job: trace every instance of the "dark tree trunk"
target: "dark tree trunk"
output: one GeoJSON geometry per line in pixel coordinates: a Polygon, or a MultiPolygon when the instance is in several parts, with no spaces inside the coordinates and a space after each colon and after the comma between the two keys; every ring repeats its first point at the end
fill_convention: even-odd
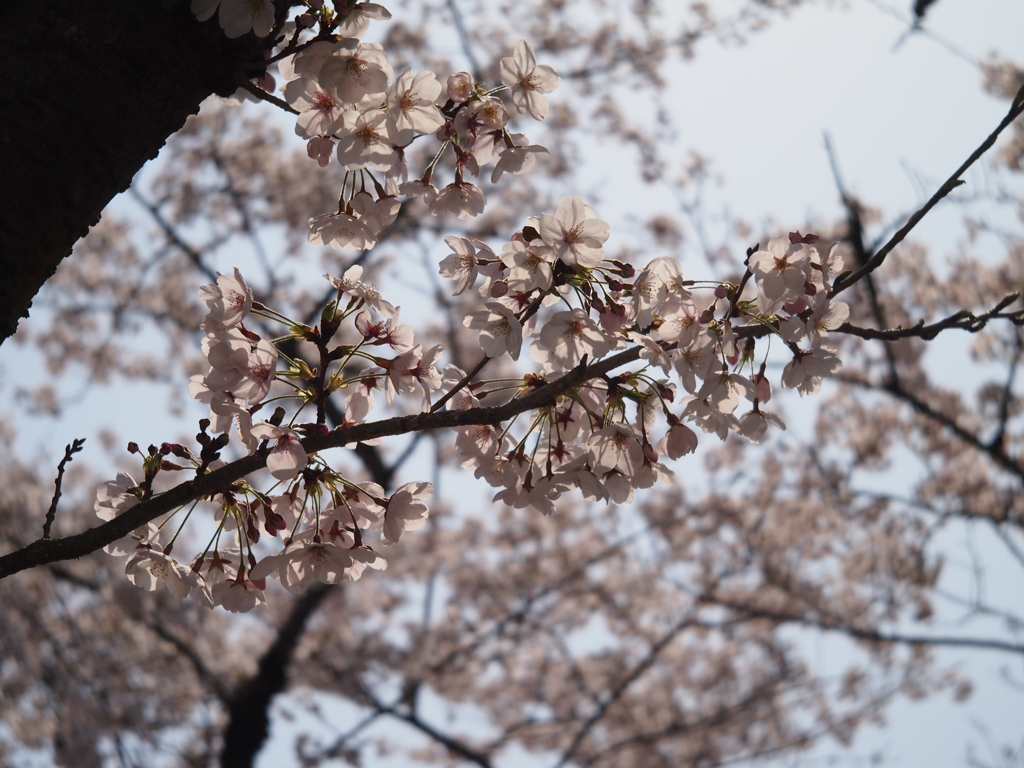
{"type": "Polygon", "coordinates": [[[26,317],[34,296],[117,193],[127,188],[137,172],[210,94],[230,95],[237,87],[236,73],[246,71],[246,62],[259,62],[266,43],[249,34],[232,42],[224,36],[215,18],[201,25],[191,13],[188,0],[55,0],[49,3],[8,2],[0,13],[0,211],[0,344],[15,332],[20,318],[26,317]]]}

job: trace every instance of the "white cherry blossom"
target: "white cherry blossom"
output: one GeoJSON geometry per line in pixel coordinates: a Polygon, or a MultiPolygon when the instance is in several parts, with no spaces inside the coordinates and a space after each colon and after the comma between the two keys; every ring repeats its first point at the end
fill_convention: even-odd
{"type": "Polygon", "coordinates": [[[379,108],[363,111],[350,110],[344,113],[334,131],[337,139],[337,156],[340,164],[349,171],[369,167],[377,170],[388,171],[397,160],[397,153],[392,145],[387,124],[388,114],[379,108]]]}
{"type": "Polygon", "coordinates": [[[480,332],[479,341],[481,348],[488,357],[497,357],[507,352],[514,360],[518,360],[522,344],[522,326],[514,312],[498,302],[487,302],[483,311],[471,313],[464,318],[463,326],[480,332]]]}
{"type": "Polygon", "coordinates": [[[191,11],[201,21],[207,21],[219,7],[218,20],[226,36],[233,39],[252,31],[258,37],[266,37],[272,31],[274,24],[274,6],[271,0],[192,0],[191,11]]]}
{"type": "Polygon", "coordinates": [[[401,486],[390,498],[382,500],[384,509],[383,541],[387,544],[397,543],[405,530],[416,530],[424,525],[429,513],[425,500],[434,493],[434,485],[428,482],[412,482],[401,486]]]}
{"type": "Polygon", "coordinates": [[[298,113],[295,130],[298,136],[307,139],[333,134],[344,115],[347,106],[339,101],[329,90],[323,88],[314,77],[301,77],[287,83],[284,88],[284,98],[298,113]]]}
{"type": "Polygon", "coordinates": [[[383,95],[392,82],[393,71],[380,44],[362,43],[355,39],[349,38],[341,41],[330,57],[321,66],[318,75],[320,83],[337,94],[337,99],[346,104],[366,106],[383,99],[383,95]]]}
{"type": "Polygon", "coordinates": [[[544,120],[548,113],[548,102],[545,94],[552,92],[560,84],[560,79],[550,66],[537,64],[533,47],[528,41],[520,40],[516,45],[512,56],[501,59],[499,66],[500,76],[504,85],[510,87],[513,104],[520,114],[528,114],[536,120],[544,120]]]}
{"type": "Polygon", "coordinates": [[[445,119],[434,104],[441,92],[441,86],[433,72],[420,72],[414,75],[410,68],[406,68],[396,80],[388,95],[388,114],[396,129],[414,131],[424,134],[432,134],[444,125],[445,119]]]}
{"type": "Polygon", "coordinates": [[[245,282],[239,270],[235,268],[232,275],[218,275],[216,283],[202,286],[198,292],[199,298],[207,303],[209,310],[203,323],[203,328],[209,331],[232,328],[238,325],[251,311],[253,299],[252,291],[245,282]]]}
{"type": "Polygon", "coordinates": [[[595,212],[576,195],[562,198],[554,215],[545,214],[540,217],[539,232],[544,243],[552,248],[555,257],[568,264],[589,267],[596,267],[604,258],[603,244],[609,237],[609,225],[596,217],[595,212]]]}
{"type": "Polygon", "coordinates": [[[308,463],[307,455],[301,444],[301,437],[297,432],[290,428],[263,422],[252,427],[252,434],[259,439],[271,439],[277,441],[267,456],[267,468],[274,477],[279,480],[286,480],[295,477],[308,463]]]}

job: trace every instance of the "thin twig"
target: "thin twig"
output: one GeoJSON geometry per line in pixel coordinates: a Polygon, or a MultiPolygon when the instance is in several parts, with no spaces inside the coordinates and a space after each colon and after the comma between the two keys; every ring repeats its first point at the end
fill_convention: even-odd
{"type": "Polygon", "coordinates": [[[1001,310],[1021,297],[1018,292],[1005,297],[992,310],[977,316],[967,310],[962,310],[930,325],[925,325],[923,320],[909,328],[898,327],[886,330],[863,328],[844,323],[834,331],[838,333],[843,333],[866,339],[876,339],[890,341],[911,337],[932,340],[942,331],[950,329],[959,329],[974,333],[983,329],[991,319],[1005,319],[1017,325],[1024,325],[1024,309],[1004,314],[1001,310]]]}
{"type": "Polygon", "coordinates": [[[259,100],[266,101],[284,110],[293,114],[299,114],[298,110],[291,107],[288,103],[260,88],[243,75],[239,74],[237,81],[240,87],[248,92],[259,100]]]}
{"type": "Polygon", "coordinates": [[[62,494],[62,482],[66,465],[73,460],[73,455],[81,451],[85,441],[85,437],[73,440],[73,443],[66,446],[64,456],[58,465],[58,472],[55,481],[55,491],[44,521],[42,536],[42,540],[50,540],[50,530],[55,517],[57,506],[62,494]]]}
{"type": "Polygon", "coordinates": [[[931,209],[954,189],[964,183],[960,177],[993,145],[1000,134],[1024,112],[1024,100],[1013,104],[1007,114],[996,128],[968,158],[943,184],[924,205],[915,212],[908,220],[869,261],[844,279],[837,280],[829,294],[829,298],[832,298],[881,266],[887,256],[910,232],[931,209]]]}

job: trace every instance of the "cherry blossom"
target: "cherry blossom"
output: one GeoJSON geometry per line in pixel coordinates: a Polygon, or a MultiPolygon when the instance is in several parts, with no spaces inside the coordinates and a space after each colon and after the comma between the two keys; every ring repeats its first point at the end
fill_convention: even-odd
{"type": "Polygon", "coordinates": [[[604,259],[603,244],[609,237],[609,224],[596,218],[595,212],[576,195],[562,198],[554,215],[545,214],[541,216],[539,232],[544,243],[552,248],[555,257],[571,265],[577,264],[587,267],[596,267],[604,259]]]}
{"type": "Polygon", "coordinates": [[[240,576],[239,578],[224,580],[214,585],[211,590],[213,603],[232,613],[246,613],[257,607],[266,606],[266,598],[263,589],[259,588],[251,579],[240,576]]]}
{"type": "Polygon", "coordinates": [[[500,61],[500,74],[502,82],[511,89],[513,103],[520,114],[528,114],[536,120],[546,119],[548,112],[548,102],[545,94],[552,92],[560,84],[560,79],[550,66],[537,64],[533,47],[528,41],[520,40],[516,45],[512,56],[504,58],[500,61]]]}
{"type": "Polygon", "coordinates": [[[810,275],[810,249],[799,243],[791,243],[788,238],[779,236],[771,239],[766,249],[757,251],[749,258],[748,265],[758,283],[760,290],[758,299],[760,311],[773,315],[783,304],[801,296],[810,275]]]}
{"type": "Polygon", "coordinates": [[[574,366],[584,355],[589,355],[593,358],[603,357],[611,348],[611,343],[607,336],[584,310],[577,308],[572,310],[554,313],[541,331],[538,339],[539,345],[549,352],[552,358],[566,368],[574,366]]]}
{"type": "Polygon", "coordinates": [[[824,378],[837,372],[842,368],[842,362],[834,353],[828,350],[819,348],[811,350],[794,349],[793,359],[784,368],[781,381],[784,387],[795,388],[803,395],[814,395],[820,391],[824,378]]]}
{"type": "Polygon", "coordinates": [[[459,237],[449,236],[443,240],[454,252],[440,261],[440,273],[443,277],[454,280],[456,284],[455,289],[452,295],[457,296],[461,294],[475,283],[477,275],[477,248],[483,251],[482,256],[493,258],[493,254],[487,246],[479,241],[459,237]]]}
{"type": "Polygon", "coordinates": [[[752,443],[758,443],[762,442],[767,433],[769,424],[782,430],[786,429],[785,425],[775,413],[760,411],[756,406],[753,410],[740,417],[738,432],[752,443]]]}
{"type": "Polygon", "coordinates": [[[133,584],[147,591],[153,591],[163,584],[177,599],[183,599],[191,594],[202,604],[209,606],[213,605],[208,586],[198,572],[180,563],[165,553],[144,545],[137,548],[126,563],[126,575],[133,584]]]}
{"type": "Polygon", "coordinates": [[[658,445],[658,451],[665,454],[671,459],[677,459],[696,450],[698,443],[697,435],[683,423],[676,420],[658,445]]]}
{"type": "Polygon", "coordinates": [[[363,111],[349,111],[343,114],[340,123],[335,129],[337,141],[337,156],[340,164],[348,170],[353,170],[368,167],[380,170],[389,170],[397,159],[397,154],[392,145],[387,126],[388,114],[379,108],[363,111]]]}
{"type": "Polygon", "coordinates": [[[252,31],[257,37],[266,37],[272,31],[274,24],[274,6],[271,0],[192,0],[191,11],[201,21],[207,21],[219,7],[218,21],[226,36],[233,39],[252,31]]]}
{"type": "Polygon", "coordinates": [[[612,424],[593,433],[588,442],[590,464],[596,473],[617,471],[628,477],[632,477],[639,469],[643,461],[643,453],[639,438],[639,433],[636,428],[625,424],[612,424]]]}
{"type": "Polygon", "coordinates": [[[398,311],[391,303],[383,299],[379,292],[373,284],[363,282],[361,278],[364,271],[362,265],[354,265],[347,270],[340,279],[328,274],[324,276],[341,293],[345,293],[362,300],[370,309],[378,314],[394,319],[398,317],[398,311]]]}
{"type": "Polygon", "coordinates": [[[424,525],[429,512],[425,502],[434,492],[434,485],[428,482],[412,482],[402,486],[389,498],[379,500],[384,509],[383,539],[386,544],[397,543],[405,530],[416,530],[424,525]]]}
{"type": "Polygon", "coordinates": [[[459,103],[467,101],[472,95],[474,90],[475,84],[473,76],[467,72],[459,72],[449,76],[446,83],[446,93],[449,99],[455,102],[459,103]]]}
{"type": "Polygon", "coordinates": [[[335,92],[339,101],[349,105],[371,106],[373,102],[379,100],[391,84],[393,72],[381,45],[351,39],[342,39],[330,57],[321,66],[317,76],[321,84],[335,92]]]}
{"type": "Polygon", "coordinates": [[[464,327],[480,331],[479,342],[484,353],[490,357],[496,357],[507,352],[514,360],[518,360],[522,343],[522,326],[513,311],[498,302],[486,302],[485,310],[467,315],[463,322],[464,327]]]}
{"type": "Polygon", "coordinates": [[[535,165],[536,155],[542,153],[546,154],[548,150],[544,147],[539,145],[520,146],[508,147],[501,152],[499,159],[491,175],[491,183],[495,185],[505,172],[517,175],[527,172],[535,165]]]}
{"type": "MultiPolygon", "coordinates": [[[[371,2],[360,2],[352,5],[346,14],[341,17],[340,22],[335,32],[340,38],[362,38],[368,30],[372,20],[387,20],[391,19],[391,13],[382,5],[371,2]]],[[[345,6],[340,6],[342,14],[345,6]]]]}
{"type": "Polygon", "coordinates": [[[207,303],[209,310],[202,326],[208,331],[232,328],[242,321],[251,310],[253,299],[252,291],[245,282],[239,270],[235,268],[232,275],[222,275],[218,273],[217,283],[203,286],[199,289],[199,298],[207,303]]]}
{"type": "Polygon", "coordinates": [[[348,213],[340,212],[309,218],[310,231],[307,239],[310,244],[314,246],[330,245],[334,249],[364,250],[369,244],[376,242],[376,234],[369,229],[365,224],[356,217],[348,213]]]}
{"type": "Polygon", "coordinates": [[[486,199],[482,190],[474,184],[462,180],[458,180],[444,187],[429,204],[431,212],[435,215],[446,212],[454,214],[460,219],[475,217],[482,213],[486,204],[486,199]]]}
{"type": "Polygon", "coordinates": [[[388,95],[388,116],[399,131],[413,131],[425,134],[433,133],[444,125],[445,120],[434,104],[441,92],[441,86],[433,72],[421,72],[414,75],[408,67],[399,75],[388,95]]]}
{"type": "Polygon", "coordinates": [[[546,246],[527,245],[522,239],[514,239],[505,245],[501,253],[501,262],[510,269],[506,280],[511,291],[529,292],[537,289],[546,290],[551,287],[553,279],[552,265],[545,256],[551,252],[546,246]]]}
{"type": "Polygon", "coordinates": [[[288,427],[276,426],[266,422],[252,426],[252,434],[259,439],[274,439],[276,443],[267,456],[267,468],[274,477],[279,480],[285,480],[295,477],[308,463],[307,455],[301,444],[301,437],[296,431],[288,427]]]}
{"type": "Polygon", "coordinates": [[[296,134],[306,139],[324,136],[334,133],[346,110],[346,106],[340,102],[329,92],[321,87],[318,81],[311,77],[301,77],[287,83],[284,88],[284,97],[289,104],[299,112],[295,129],[296,134]]]}

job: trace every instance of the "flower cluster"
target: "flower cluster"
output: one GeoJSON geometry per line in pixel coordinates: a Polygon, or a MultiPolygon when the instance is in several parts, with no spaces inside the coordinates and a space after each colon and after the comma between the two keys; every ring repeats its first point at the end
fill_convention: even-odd
{"type": "Polygon", "coordinates": [[[423,410],[429,408],[431,394],[439,389],[443,380],[433,364],[444,348],[421,349],[410,326],[397,324],[399,311],[362,279],[362,267],[353,266],[340,277],[325,276],[338,292],[315,328],[291,321],[254,300],[252,292],[237,269],[198,291],[210,308],[202,324],[207,333],[202,345],[210,370],[191,379],[191,395],[211,408],[196,439],[202,447],[198,456],[180,444],[152,445],[143,460],[144,480],[139,484],[126,472],[99,488],[95,508],[100,519],[109,520],[152,496],[154,478],[161,472],[195,469],[199,476],[224,464],[219,454],[229,443],[233,424],[247,453],[263,452],[270,475],[277,481],[270,491],[262,491],[245,479],[208,499],[217,506],[214,532],[205,549],[188,563],[173,556],[174,545],[189,515],[173,527],[174,513],[160,525],[150,524],[106,548],[110,554],[127,557],[126,574],[135,585],[152,591],[162,584],[180,599],[189,596],[206,606],[220,605],[231,611],[246,611],[265,603],[266,578],[275,576],[287,590],[298,591],[315,581],[334,583],[342,578],[357,579],[366,568],[385,569],[386,561],[366,540],[367,533],[377,530],[384,545],[397,542],[404,531],[422,527],[429,512],[425,502],[434,490],[427,482],[410,482],[388,496],[378,484],[350,481],[318,455],[307,455],[301,443],[303,436],[326,432],[320,407],[317,422],[299,422],[300,415],[340,389],[350,390],[344,416],[348,425],[363,421],[374,405],[374,392],[383,389],[389,405],[401,393],[421,394],[423,410]],[[310,341],[321,351],[320,372],[282,355],[276,343],[249,330],[244,323],[251,313],[285,325],[289,333],[278,341],[310,341]],[[284,422],[285,408],[278,408],[268,421],[253,422],[256,415],[270,400],[298,404],[289,422],[284,422]],[[283,550],[261,556],[257,546],[263,536],[282,538],[283,550]],[[356,343],[333,343],[346,320],[350,322],[356,343]],[[292,393],[268,398],[275,383],[292,393]]]}
{"type": "Polygon", "coordinates": [[[373,248],[384,229],[394,221],[401,207],[397,195],[423,198],[434,214],[450,213],[464,219],[483,212],[487,200],[482,189],[466,177],[479,175],[482,167],[493,164],[492,184],[506,173],[521,174],[534,165],[536,155],[547,150],[508,130],[509,111],[497,94],[508,90],[515,110],[541,121],[548,113],[547,96],[560,82],[552,67],[537,64],[531,44],[520,40],[511,56],[501,61],[502,85],[490,90],[464,71],[448,77],[444,87],[435,72],[415,72],[409,68],[396,75],[381,44],[361,42],[371,19],[390,19],[389,11],[374,3],[355,4],[341,23],[321,12],[321,24],[334,31],[329,36],[322,33],[280,62],[280,71],[287,80],[282,89],[286,102],[297,114],[295,132],[307,141],[308,156],[327,167],[334,156],[346,172],[337,210],[310,219],[309,243],[353,250],[373,248]],[[420,177],[410,181],[406,153],[414,139],[434,135],[441,145],[420,177]],[[454,181],[439,189],[431,181],[436,168],[449,151],[454,155],[454,181]]]}
{"type": "MultiPolygon", "coordinates": [[[[402,395],[417,396],[421,412],[472,409],[501,400],[510,405],[558,381],[568,382],[521,421],[495,425],[493,417],[457,429],[456,445],[463,465],[498,490],[494,500],[551,514],[560,495],[577,488],[587,500],[628,503],[634,491],[674,477],[661,458],[677,459],[696,450],[699,430],[725,439],[732,431],[755,443],[785,424],[766,407],[772,394],[764,357],[756,362],[757,339],[776,338],[792,354],[779,383],[812,395],[842,366],[827,338],[848,317],[847,305],[829,300],[833,277],[843,268],[834,246],[796,232],[749,249],[746,272],[738,284],[685,279],[679,262],[660,256],[639,270],[604,254],[610,226],[577,196],[567,196],[554,212],[531,217],[497,253],[482,240],[452,236],[439,272],[454,283],[454,295],[478,290],[484,306],[463,318],[484,355],[474,375],[494,357],[521,359],[525,341],[538,370],[512,380],[476,380],[453,366],[438,370],[444,346],[423,347],[357,264],[339,276],[325,276],[336,291],[315,327],[294,321],[257,301],[238,269],[198,291],[207,306],[202,347],[209,369],[191,379],[190,394],[211,409],[200,424],[198,456],[183,445],[166,443],[143,454],[143,481],[123,473],[98,491],[96,513],[107,521],[153,496],[159,473],[193,469],[199,477],[219,467],[233,430],[246,453],[262,456],[274,483],[265,491],[245,477],[206,497],[216,508],[212,533],[200,554],[186,560],[174,557],[174,546],[196,503],[107,547],[111,554],[127,557],[126,574],[136,585],[151,590],[164,583],[173,594],[239,612],[265,603],[266,578],[275,577],[290,592],[387,567],[384,559],[366,540],[371,531],[386,545],[424,524],[431,484],[410,482],[388,496],[378,484],[351,480],[319,454],[307,454],[303,438],[328,433],[326,410],[345,394],[341,429],[366,422],[381,390],[389,407],[402,395]],[[266,339],[245,324],[253,314],[263,323],[284,325],[284,335],[266,339]],[[300,344],[315,349],[315,363],[295,357],[300,344]],[[281,538],[279,550],[266,553],[263,538],[281,538]],[[272,402],[276,410],[265,420],[254,420],[272,402]]],[[[423,198],[434,212],[474,217],[487,204],[482,191],[465,177],[493,163],[492,181],[527,170],[544,149],[507,130],[509,112],[496,94],[507,89],[518,112],[543,120],[558,78],[523,40],[499,66],[503,85],[489,92],[466,72],[449,76],[444,95],[436,74],[407,69],[396,77],[381,46],[360,41],[372,19],[389,18],[386,10],[372,2],[350,5],[344,19],[313,3],[305,28],[320,22],[320,35],[299,45],[303,24],[292,35],[293,54],[281,59],[285,99],[297,114],[296,131],[321,165],[335,157],[347,172],[337,211],[310,219],[309,242],[339,248],[370,249],[399,212],[398,193],[423,198]],[[416,137],[434,135],[442,144],[422,176],[409,182],[404,153],[416,137]],[[430,183],[439,159],[449,150],[454,154],[454,181],[439,190],[430,183]]],[[[194,11],[209,18],[216,9],[229,35],[240,29],[236,2],[195,0],[194,11]]],[[[248,3],[256,35],[265,27],[259,3],[248,3]]]]}
{"type": "MultiPolygon", "coordinates": [[[[673,477],[659,457],[677,458],[695,450],[699,438],[689,424],[722,439],[733,431],[753,442],[763,441],[770,427],[786,428],[777,414],[764,409],[772,394],[764,362],[754,363],[755,336],[775,335],[793,352],[782,374],[781,384],[809,395],[818,392],[825,377],[839,370],[841,363],[826,342],[826,333],[837,328],[849,314],[846,304],[828,300],[832,277],[843,268],[834,243],[820,248],[814,235],[773,238],[765,250],[752,249],[743,284],[707,283],[703,291],[695,281],[685,279],[678,261],[657,257],[642,269],[604,257],[610,227],[576,196],[563,198],[554,214],[530,218],[497,255],[482,241],[446,238],[453,253],[441,263],[440,274],[454,281],[456,296],[479,284],[485,309],[467,315],[464,326],[477,332],[481,349],[489,358],[506,354],[518,361],[525,338],[531,338],[530,355],[542,371],[525,377],[518,387],[524,394],[585,364],[631,348],[643,367],[613,376],[605,369],[533,416],[525,433],[514,437],[509,429],[480,426],[461,428],[457,443],[464,466],[500,490],[494,498],[518,507],[532,506],[550,514],[560,493],[578,487],[586,499],[625,503],[632,500],[633,491],[673,477]],[[750,402],[749,411],[736,414],[742,401],[750,402]],[[749,277],[757,295],[746,296],[749,277]]],[[[471,408],[509,383],[500,381],[473,383],[454,398],[452,407],[471,408]]]]}

